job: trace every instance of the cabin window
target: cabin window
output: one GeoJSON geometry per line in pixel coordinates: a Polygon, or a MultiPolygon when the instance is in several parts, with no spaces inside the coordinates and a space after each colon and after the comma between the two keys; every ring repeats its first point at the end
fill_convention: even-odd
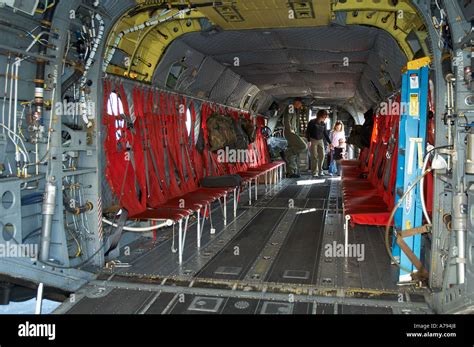
{"type": "Polygon", "coordinates": [[[249,107],[249,104],[252,97],[252,94],[249,94],[245,96],[244,102],[242,108],[246,109],[247,108],[249,107]]]}
{"type": "Polygon", "coordinates": [[[123,115],[124,113],[123,103],[122,103],[121,99],[116,92],[112,92],[109,97],[107,107],[107,112],[109,115],[118,116],[123,115]]]}
{"type": "Polygon", "coordinates": [[[253,112],[257,112],[258,106],[260,100],[258,99],[256,99],[253,103],[251,107],[251,109],[253,112]]]}
{"type": "Polygon", "coordinates": [[[125,121],[123,118],[119,118],[124,114],[123,104],[121,99],[116,92],[112,92],[109,97],[107,105],[107,112],[108,114],[116,117],[115,123],[116,133],[116,139],[119,140],[123,135],[122,130],[125,125],[125,121]]]}
{"type": "Polygon", "coordinates": [[[189,107],[187,107],[186,114],[186,127],[188,136],[192,135],[191,134],[192,121],[192,117],[191,112],[189,107]]]}
{"type": "Polygon", "coordinates": [[[168,74],[166,82],[166,86],[171,89],[175,89],[177,82],[179,78],[183,73],[186,69],[186,68],[181,62],[177,62],[172,65],[168,74]]]}

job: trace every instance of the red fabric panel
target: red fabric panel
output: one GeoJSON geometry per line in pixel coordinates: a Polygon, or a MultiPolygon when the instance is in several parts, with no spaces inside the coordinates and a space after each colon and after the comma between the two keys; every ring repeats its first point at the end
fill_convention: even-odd
{"type": "Polygon", "coordinates": [[[155,166],[153,162],[157,162],[158,158],[155,153],[156,147],[152,145],[152,138],[154,135],[154,124],[148,121],[151,114],[150,104],[148,101],[150,97],[149,91],[145,91],[134,87],[133,91],[134,109],[137,120],[144,142],[145,157],[148,164],[148,173],[149,177],[148,182],[148,206],[155,208],[164,203],[166,199],[161,189],[160,185],[159,172],[155,171],[155,166]]]}
{"type": "Polygon", "coordinates": [[[160,118],[164,144],[164,148],[167,158],[167,165],[169,177],[169,192],[168,198],[173,198],[182,195],[181,190],[176,179],[175,166],[174,160],[175,156],[173,153],[174,146],[173,145],[173,140],[171,136],[172,131],[169,118],[169,109],[168,111],[169,103],[167,97],[163,92],[160,96],[161,117],[160,118]]]}
{"type": "Polygon", "coordinates": [[[203,158],[199,152],[196,148],[196,144],[197,136],[195,132],[196,123],[197,119],[196,111],[193,100],[191,101],[190,106],[191,115],[192,119],[191,128],[191,159],[194,169],[195,175],[196,173],[196,178],[199,182],[204,176],[203,158]]]}
{"type": "Polygon", "coordinates": [[[160,95],[150,92],[148,95],[148,105],[152,104],[154,112],[152,113],[144,113],[147,120],[146,124],[150,132],[150,140],[154,155],[156,165],[157,165],[159,181],[165,200],[171,195],[168,183],[166,181],[166,167],[165,158],[164,135],[162,116],[160,113],[155,112],[156,105],[160,106],[161,99],[160,95]]]}
{"type": "MultiPolygon", "coordinates": [[[[132,134],[126,125],[124,120],[119,116],[115,117],[107,112],[107,107],[109,100],[110,93],[112,92],[112,86],[110,82],[104,81],[104,117],[102,117],[103,124],[106,130],[104,142],[104,149],[106,156],[106,177],[113,192],[118,199],[119,204],[127,210],[131,216],[133,216],[145,210],[146,196],[146,188],[144,188],[141,200],[138,197],[139,195],[136,189],[136,178],[130,156],[130,154],[127,149],[127,143],[134,144],[134,140],[132,134]]],[[[128,104],[124,98],[123,103],[125,115],[129,117],[128,108],[128,104]]],[[[137,146],[132,146],[132,150],[137,149],[137,146]]]]}
{"type": "MultiPolygon", "coordinates": [[[[142,139],[139,129],[133,129],[132,139],[132,143],[131,147],[133,152],[134,166],[135,173],[140,191],[140,204],[142,209],[146,209],[147,198],[146,175],[143,150],[142,139]]],[[[120,94],[123,105],[125,116],[129,119],[131,119],[128,103],[127,97],[124,88],[122,84],[120,84],[120,94]]],[[[129,215],[133,216],[130,212],[129,210],[129,215]]]]}
{"type": "Polygon", "coordinates": [[[176,113],[177,129],[177,141],[180,158],[183,158],[179,161],[184,161],[184,167],[181,162],[181,167],[183,179],[182,184],[186,188],[185,192],[191,192],[197,189],[197,184],[194,175],[193,169],[191,166],[189,146],[189,137],[187,133],[186,124],[186,112],[187,108],[185,99],[178,96],[178,109],[176,113]],[[182,171],[186,168],[186,172],[182,171]]]}

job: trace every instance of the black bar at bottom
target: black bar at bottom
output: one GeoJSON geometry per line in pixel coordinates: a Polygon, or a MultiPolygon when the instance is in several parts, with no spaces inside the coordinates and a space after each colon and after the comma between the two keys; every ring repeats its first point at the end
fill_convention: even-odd
{"type": "Polygon", "coordinates": [[[161,344],[165,342],[218,344],[239,343],[276,344],[282,343],[295,344],[307,343],[316,344],[323,342],[327,344],[386,344],[395,345],[426,344],[467,345],[472,346],[474,342],[474,315],[451,315],[422,316],[412,315],[384,316],[370,315],[322,316],[210,316],[181,316],[79,315],[18,316],[0,316],[0,346],[35,343],[48,344],[143,344],[148,342],[161,344]],[[54,324],[54,328],[43,324],[54,324]],[[45,336],[32,336],[41,333],[45,336]]]}

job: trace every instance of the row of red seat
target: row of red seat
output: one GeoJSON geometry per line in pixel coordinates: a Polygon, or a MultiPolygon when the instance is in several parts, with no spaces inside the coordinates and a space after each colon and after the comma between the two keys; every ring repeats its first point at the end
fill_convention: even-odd
{"type": "Polygon", "coordinates": [[[233,192],[234,200],[234,217],[236,216],[237,196],[241,187],[204,188],[199,185],[200,180],[205,177],[239,173],[249,186],[250,202],[253,180],[257,188],[258,177],[282,170],[282,162],[270,163],[266,141],[259,129],[264,125],[263,119],[257,118],[257,137],[255,143],[249,145],[249,149],[257,160],[253,163],[223,163],[218,160],[216,153],[211,152],[207,138],[206,119],[214,111],[225,112],[235,117],[240,115],[236,112],[222,109],[208,103],[202,103],[200,111],[204,142],[204,149],[201,154],[196,147],[196,138],[195,127],[197,120],[197,112],[193,101],[188,102],[184,97],[147,88],[135,87],[132,92],[134,118],[133,122],[123,84],[112,85],[112,81],[105,81],[104,86],[104,109],[106,114],[103,120],[106,131],[104,146],[107,160],[106,167],[106,177],[121,207],[125,208],[134,219],[145,221],[164,220],[179,224],[179,261],[181,262],[188,222],[191,215],[197,213],[198,248],[202,234],[201,213],[204,208],[203,222],[210,212],[210,207],[213,202],[223,200],[224,225],[227,219],[226,206],[226,196],[233,192]],[[118,93],[123,106],[123,112],[110,112],[109,97],[112,92],[118,93]],[[191,135],[186,132],[186,111],[189,107],[191,114],[191,135]],[[185,220],[184,230],[182,224],[185,220]]]}
{"type": "MultiPolygon", "coordinates": [[[[375,117],[370,149],[363,151],[360,161],[343,161],[342,166],[342,189],[344,205],[344,214],[350,221],[351,225],[359,224],[370,225],[385,225],[388,221],[390,213],[394,206],[397,163],[399,114],[380,115],[376,113],[375,117]],[[367,178],[361,178],[362,174],[366,174],[367,178]]],[[[399,95],[394,102],[399,102],[399,95]]]]}
{"type": "MultiPolygon", "coordinates": [[[[387,224],[395,203],[398,150],[398,137],[400,118],[399,112],[386,115],[376,114],[375,116],[370,148],[361,152],[360,160],[350,160],[342,162],[342,184],[343,206],[346,223],[346,234],[348,229],[348,222],[353,226],[357,224],[383,226],[387,224]]],[[[432,176],[428,175],[426,180],[425,193],[428,211],[432,210],[432,176]]],[[[434,132],[434,124],[432,118],[428,124],[428,140],[430,140],[430,134],[434,132]]],[[[400,94],[391,102],[400,103],[400,94]]]]}

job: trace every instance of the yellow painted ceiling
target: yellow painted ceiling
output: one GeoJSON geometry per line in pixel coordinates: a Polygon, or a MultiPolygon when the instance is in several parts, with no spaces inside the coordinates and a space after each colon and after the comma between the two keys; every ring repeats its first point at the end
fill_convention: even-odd
{"type": "MultiPolygon", "coordinates": [[[[209,7],[200,8],[201,12],[214,23],[226,30],[238,30],[262,28],[301,27],[317,26],[328,25],[331,18],[331,0],[315,0],[306,2],[312,4],[312,13],[315,18],[302,19],[298,18],[298,9],[302,7],[297,5],[302,2],[294,1],[293,7],[285,0],[245,0],[243,1],[223,1],[224,6],[235,7],[244,20],[239,22],[227,22],[219,13],[215,8],[209,7]]],[[[210,2],[207,0],[193,0],[195,4],[210,2]]]]}
{"type": "MultiPolygon", "coordinates": [[[[261,28],[306,27],[328,25],[338,12],[346,13],[346,23],[350,25],[366,25],[380,28],[390,33],[397,41],[409,60],[413,58],[413,53],[406,41],[407,36],[412,30],[424,42],[426,32],[423,22],[409,0],[399,0],[395,7],[390,0],[314,0],[310,1],[296,0],[237,0],[235,1],[222,1],[222,6],[216,6],[200,7],[185,17],[167,22],[125,35],[120,42],[117,49],[128,56],[131,63],[127,66],[118,64],[114,65],[108,64],[107,72],[143,81],[150,82],[154,71],[163,53],[172,41],[183,34],[201,30],[199,19],[204,17],[225,30],[243,30],[261,28]],[[298,18],[300,11],[304,17],[308,3],[312,3],[311,18],[298,18]]],[[[143,9],[132,16],[126,14],[116,24],[108,40],[108,51],[112,47],[118,34],[125,29],[141,24],[154,17],[159,13],[158,7],[166,3],[181,6],[191,1],[182,1],[178,2],[138,0],[136,9],[143,9]]],[[[197,5],[211,2],[208,0],[192,0],[191,3],[197,5]]],[[[173,9],[173,14],[178,10],[173,9]]]]}

